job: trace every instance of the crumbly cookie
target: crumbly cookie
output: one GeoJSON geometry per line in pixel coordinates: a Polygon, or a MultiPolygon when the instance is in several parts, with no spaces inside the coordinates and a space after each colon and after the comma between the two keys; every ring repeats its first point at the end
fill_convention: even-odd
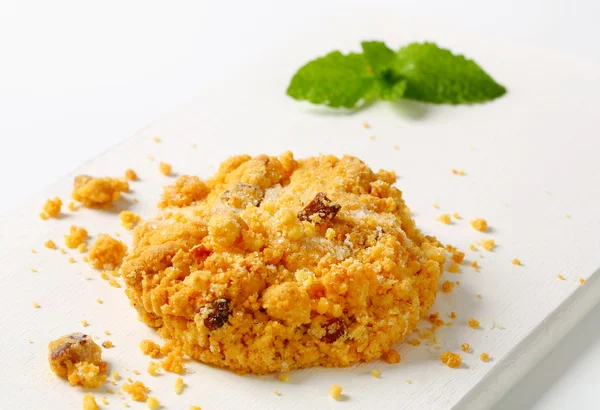
{"type": "Polygon", "coordinates": [[[134,232],[134,243],[121,268],[128,295],[140,318],[192,358],[243,373],[249,372],[260,374],[313,366],[345,366],[382,357],[394,345],[407,337],[434,301],[444,261],[444,250],[435,238],[423,235],[415,226],[399,190],[391,185],[396,181],[395,173],[382,170],[376,173],[355,157],[322,156],[297,160],[288,152],[278,157],[239,155],[224,161],[215,175],[207,181],[191,176],[183,176],[166,189],[158,207],[163,208],[155,219],[138,226],[134,232]]]}
{"type": "Polygon", "coordinates": [[[68,379],[71,385],[78,385],[87,388],[94,388],[100,386],[107,379],[107,363],[101,360],[102,350],[93,340],[91,337],[82,333],[72,333],[61,337],[49,343],[49,351],[48,358],[51,369],[59,376],[68,379]]]}

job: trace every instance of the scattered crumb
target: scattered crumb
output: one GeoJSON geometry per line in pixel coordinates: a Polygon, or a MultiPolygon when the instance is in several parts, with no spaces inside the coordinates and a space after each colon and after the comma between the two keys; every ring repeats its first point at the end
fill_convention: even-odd
{"type": "Polygon", "coordinates": [[[163,175],[168,176],[171,174],[172,170],[172,166],[169,164],[164,162],[160,162],[159,166],[159,170],[163,175]]]}
{"type": "Polygon", "coordinates": [[[385,359],[387,363],[392,364],[398,363],[401,361],[401,357],[399,353],[395,350],[393,349],[389,349],[385,355],[385,359]]]}
{"type": "Polygon", "coordinates": [[[149,155],[148,158],[150,161],[154,161],[155,159],[155,157],[151,155],[149,155]]]}
{"type": "Polygon", "coordinates": [[[412,384],[412,380],[407,379],[405,382],[408,384],[412,384]]]}
{"type": "Polygon", "coordinates": [[[61,254],[66,254],[66,252],[64,248],[60,248],[59,250],[61,254]]]}
{"type": "Polygon", "coordinates": [[[561,274],[558,274],[557,277],[559,280],[563,280],[567,279],[561,274]]]}
{"type": "Polygon", "coordinates": [[[106,234],[100,234],[95,242],[90,249],[89,254],[88,254],[90,263],[95,267],[99,269],[115,269],[120,266],[127,251],[127,246],[122,242],[113,238],[106,234]]]}
{"type": "Polygon", "coordinates": [[[57,247],[55,243],[51,240],[49,240],[45,242],[44,246],[49,249],[57,249],[57,247]]]}
{"type": "Polygon", "coordinates": [[[581,278],[580,277],[579,282],[581,285],[585,284],[585,279],[581,278]]]}
{"type": "Polygon", "coordinates": [[[36,250],[32,248],[31,251],[32,254],[36,254],[38,252],[36,250]]]}
{"type": "Polygon", "coordinates": [[[150,375],[153,376],[157,376],[159,373],[160,375],[160,369],[161,367],[159,363],[152,361],[151,360],[148,364],[147,370],[150,375]]]}
{"type": "Polygon", "coordinates": [[[77,210],[79,207],[75,202],[71,201],[72,202],[69,202],[68,206],[67,206],[69,210],[73,212],[77,210]]]}
{"type": "Polygon", "coordinates": [[[473,261],[471,264],[471,268],[472,267],[477,271],[479,271],[479,266],[477,261],[473,261]]]}
{"type": "Polygon", "coordinates": [[[145,401],[148,397],[147,393],[151,390],[142,383],[143,382],[137,381],[131,383],[125,383],[122,387],[125,392],[131,395],[132,400],[137,401],[145,401]]]}
{"type": "Polygon", "coordinates": [[[395,151],[399,150],[399,149],[398,145],[393,144],[395,145],[392,146],[393,150],[397,150],[395,151]]]}
{"type": "Polygon", "coordinates": [[[483,362],[487,362],[489,359],[489,354],[487,353],[482,353],[480,356],[480,360],[483,362]]]}
{"type": "Polygon", "coordinates": [[[465,171],[463,170],[459,170],[459,176],[463,176],[465,175],[465,171]]]}
{"type": "Polygon", "coordinates": [[[483,299],[482,295],[481,294],[477,294],[476,297],[479,299],[483,299]]]}
{"type": "Polygon", "coordinates": [[[564,216],[568,219],[571,219],[571,215],[567,214],[564,216]]]}
{"type": "Polygon", "coordinates": [[[419,340],[415,338],[414,338],[410,340],[410,344],[414,346],[419,346],[421,344],[420,340],[419,340]]]}
{"type": "Polygon", "coordinates": [[[488,227],[487,222],[485,219],[481,218],[477,218],[470,221],[470,225],[475,229],[479,231],[484,232],[486,231],[488,227]]]}
{"type": "Polygon", "coordinates": [[[32,268],[29,270],[33,273],[38,272],[37,270],[38,269],[32,268]]]}
{"type": "Polygon", "coordinates": [[[98,298],[97,300],[96,298],[96,302],[100,304],[104,303],[103,302],[102,300],[98,298]]]}
{"type": "Polygon", "coordinates": [[[121,378],[120,374],[116,371],[115,370],[112,374],[113,379],[116,381],[120,380],[121,378]]]}
{"type": "Polygon", "coordinates": [[[481,244],[482,248],[488,251],[492,251],[494,249],[495,245],[495,240],[493,239],[490,239],[486,240],[482,240],[481,244]]]}
{"type": "Polygon", "coordinates": [[[189,410],[201,410],[201,408],[199,406],[191,405],[189,410]]]}
{"type": "Polygon", "coordinates": [[[470,344],[466,343],[463,343],[461,346],[461,350],[465,352],[469,352],[471,349],[471,348],[470,344]]]}
{"type": "Polygon", "coordinates": [[[471,328],[476,329],[478,329],[480,325],[480,322],[477,320],[473,318],[471,318],[470,320],[469,318],[468,324],[471,328]]]}
{"type": "Polygon", "coordinates": [[[69,234],[65,235],[65,244],[70,248],[76,248],[85,241],[88,237],[88,233],[86,229],[82,227],[78,227],[73,225],[70,228],[69,234]]]}
{"type": "Polygon", "coordinates": [[[182,393],[185,386],[183,379],[180,377],[178,377],[175,381],[174,388],[174,392],[179,395],[180,394],[182,393]]]}
{"type": "Polygon", "coordinates": [[[197,144],[192,144],[192,148],[196,149],[197,148],[197,144]]]}
{"type": "Polygon", "coordinates": [[[372,369],[370,373],[373,377],[380,378],[381,374],[381,372],[377,369],[372,369]]]}
{"type": "Polygon", "coordinates": [[[91,207],[107,205],[115,201],[121,197],[121,192],[125,192],[129,191],[129,186],[126,181],[116,178],[105,177],[101,178],[96,178],[86,175],[80,175],[75,177],[74,185],[74,189],[72,193],[72,198],[81,203],[87,207],[91,207]]]}
{"type": "Polygon", "coordinates": [[[363,127],[367,129],[371,128],[370,127],[370,124],[369,123],[365,121],[364,123],[363,121],[363,127]]]}
{"type": "Polygon", "coordinates": [[[453,218],[458,220],[462,218],[461,217],[458,213],[455,213],[451,216],[453,216],[453,218]]]}
{"type": "Polygon", "coordinates": [[[475,245],[474,244],[470,244],[469,247],[470,250],[472,251],[476,251],[477,249],[475,245]]]}
{"type": "Polygon", "coordinates": [[[94,397],[91,393],[86,393],[83,398],[83,402],[82,406],[83,410],[100,410],[100,409],[94,397]]]}
{"type": "Polygon", "coordinates": [[[136,214],[131,211],[123,210],[125,211],[120,212],[119,216],[121,221],[121,224],[125,229],[130,230],[138,223],[140,222],[140,216],[136,214]]]}
{"type": "Polygon", "coordinates": [[[450,351],[446,351],[440,355],[440,360],[449,367],[452,368],[457,368],[461,365],[462,359],[460,355],[455,353],[453,353],[450,351]]]}
{"type": "Polygon", "coordinates": [[[438,209],[441,207],[436,203],[434,203],[433,206],[434,209],[438,209]]]}
{"type": "Polygon", "coordinates": [[[453,273],[458,273],[460,271],[460,267],[456,262],[452,262],[448,269],[448,272],[453,273]]]}
{"type": "Polygon", "coordinates": [[[370,137],[369,135],[369,140],[373,141],[377,138],[375,136],[371,135],[370,137]]]}
{"type": "Polygon", "coordinates": [[[85,320],[81,320],[81,325],[84,327],[86,327],[90,324],[85,320]]]}
{"type": "Polygon", "coordinates": [[[38,302],[34,302],[33,305],[34,308],[40,308],[41,306],[38,302]]]}
{"type": "Polygon", "coordinates": [[[282,381],[283,382],[288,382],[290,379],[290,375],[287,373],[283,373],[277,376],[278,380],[282,381]]]}
{"type": "Polygon", "coordinates": [[[111,335],[110,331],[106,330],[104,332],[105,335],[111,335]]]}
{"type": "Polygon", "coordinates": [[[113,343],[109,340],[102,342],[102,346],[105,348],[111,348],[113,347],[113,343]]]}
{"type": "Polygon", "coordinates": [[[329,391],[330,395],[332,398],[337,400],[340,398],[342,391],[342,387],[338,384],[332,384],[329,391]]]}
{"type": "Polygon", "coordinates": [[[131,371],[133,372],[132,373],[135,375],[139,375],[141,373],[137,370],[135,369],[131,371]]]}
{"type": "Polygon", "coordinates": [[[74,258],[72,257],[71,256],[68,260],[69,263],[74,263],[76,262],[74,258]]]}
{"type": "Polygon", "coordinates": [[[511,261],[511,263],[514,265],[521,266],[522,264],[520,260],[516,258],[511,261]]]}
{"type": "Polygon", "coordinates": [[[127,169],[125,172],[125,177],[127,180],[134,181],[138,179],[138,176],[136,172],[132,169],[127,169]]]}
{"type": "Polygon", "coordinates": [[[82,243],[78,245],[77,248],[80,253],[83,253],[87,251],[87,245],[86,243],[82,243]]]}
{"type": "Polygon", "coordinates": [[[103,405],[107,405],[109,404],[107,399],[106,396],[103,396],[101,401],[103,405]]]}
{"type": "Polygon", "coordinates": [[[452,169],[451,172],[455,175],[464,176],[465,174],[464,170],[460,170],[452,169]]]}
{"type": "Polygon", "coordinates": [[[58,196],[53,199],[48,199],[43,207],[43,211],[40,215],[41,218],[45,220],[51,217],[57,217],[60,213],[62,202],[58,196]]]}
{"type": "Polygon", "coordinates": [[[454,283],[451,282],[446,280],[446,281],[442,283],[442,290],[444,293],[448,293],[452,291],[454,287],[454,283]]]}
{"type": "Polygon", "coordinates": [[[279,389],[275,389],[274,392],[275,395],[279,396],[282,394],[277,390],[279,389]]]}
{"type": "Polygon", "coordinates": [[[154,397],[149,397],[146,402],[146,407],[151,410],[154,410],[159,408],[160,406],[159,400],[154,397]]]}
{"type": "Polygon", "coordinates": [[[183,374],[185,371],[185,366],[183,363],[183,354],[181,348],[176,348],[169,352],[166,357],[161,363],[162,368],[166,371],[179,374],[183,374]]]}
{"type": "Polygon", "coordinates": [[[144,355],[147,355],[153,358],[155,358],[161,355],[161,349],[159,345],[151,340],[146,339],[141,341],[139,345],[140,349],[144,355]]]}
{"type": "Polygon", "coordinates": [[[154,136],[153,141],[157,143],[161,142],[161,139],[159,137],[155,137],[154,136]]]}
{"type": "Polygon", "coordinates": [[[138,203],[138,199],[137,198],[133,198],[133,203],[136,204],[138,203]]]}
{"type": "Polygon", "coordinates": [[[451,218],[449,214],[443,214],[438,218],[438,222],[439,221],[445,224],[450,224],[452,223],[451,218]]]}
{"type": "Polygon", "coordinates": [[[452,254],[452,260],[455,262],[459,264],[460,263],[464,260],[465,253],[460,251],[454,251],[452,254]]]}
{"type": "Polygon", "coordinates": [[[452,311],[454,312],[451,312],[449,316],[450,316],[451,319],[456,319],[457,315],[456,316],[456,312],[452,311]]]}

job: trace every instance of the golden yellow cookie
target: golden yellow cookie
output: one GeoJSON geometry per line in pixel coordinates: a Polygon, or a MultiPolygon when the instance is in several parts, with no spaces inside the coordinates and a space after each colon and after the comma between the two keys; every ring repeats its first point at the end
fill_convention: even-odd
{"type": "Polygon", "coordinates": [[[381,357],[394,345],[407,337],[434,301],[444,260],[444,250],[435,238],[425,236],[417,230],[398,189],[392,186],[396,180],[395,173],[386,171],[373,172],[358,158],[325,156],[297,160],[288,152],[278,157],[241,155],[227,159],[207,182],[193,176],[183,176],[165,190],[157,217],[137,227],[134,232],[134,243],[121,268],[128,296],[144,322],[158,329],[159,333],[192,358],[239,372],[261,374],[312,366],[344,366],[381,357]]]}

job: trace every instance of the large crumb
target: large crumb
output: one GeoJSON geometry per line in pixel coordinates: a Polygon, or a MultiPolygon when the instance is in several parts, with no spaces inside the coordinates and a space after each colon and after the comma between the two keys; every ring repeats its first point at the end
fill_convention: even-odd
{"type": "Polygon", "coordinates": [[[395,364],[400,362],[401,358],[400,354],[395,350],[393,349],[389,349],[385,355],[385,359],[387,363],[391,364],[395,364]]]}
{"type": "Polygon", "coordinates": [[[156,376],[160,374],[160,371],[161,367],[159,363],[152,361],[151,360],[148,364],[147,370],[150,375],[152,376],[156,376]]]}
{"type": "Polygon", "coordinates": [[[470,320],[469,318],[468,324],[471,328],[476,329],[478,329],[480,325],[480,322],[477,320],[473,318],[471,318],[470,320]]]}
{"type": "Polygon", "coordinates": [[[481,218],[477,218],[470,221],[470,225],[475,229],[479,231],[484,232],[486,231],[488,227],[487,222],[485,219],[481,218]]]}
{"type": "Polygon", "coordinates": [[[165,187],[161,200],[158,204],[159,208],[174,207],[181,207],[188,206],[206,197],[209,192],[209,189],[205,182],[196,176],[183,175],[177,179],[173,185],[165,187]]]}
{"type": "Polygon", "coordinates": [[[125,172],[125,176],[127,180],[129,180],[134,181],[138,179],[138,176],[136,172],[132,169],[127,169],[125,172]]]}
{"type": "Polygon", "coordinates": [[[442,290],[443,292],[448,293],[452,291],[454,287],[454,283],[453,283],[449,281],[446,281],[442,283],[442,290]]]}
{"type": "Polygon", "coordinates": [[[74,185],[74,189],[72,193],[72,198],[81,203],[87,207],[93,207],[107,205],[120,198],[122,192],[126,192],[130,189],[127,182],[121,179],[108,177],[96,178],[86,175],[80,175],[75,177],[74,185]]]}
{"type": "Polygon", "coordinates": [[[159,166],[159,170],[163,175],[168,176],[170,175],[172,171],[172,167],[171,164],[163,162],[160,162],[159,166]]]}
{"type": "Polygon", "coordinates": [[[175,381],[174,388],[174,392],[179,395],[180,394],[182,393],[185,386],[183,379],[180,377],[178,377],[175,381]]]}
{"type": "Polygon", "coordinates": [[[53,199],[48,199],[43,207],[43,212],[39,215],[43,219],[47,219],[50,217],[56,217],[60,214],[62,203],[61,199],[58,196],[53,199]]]}
{"type": "Polygon", "coordinates": [[[371,370],[370,374],[374,377],[379,378],[381,377],[381,373],[378,369],[375,369],[371,370]]]}
{"type": "Polygon", "coordinates": [[[461,350],[465,352],[470,352],[471,348],[470,344],[466,343],[463,343],[461,346],[461,350]]]}
{"type": "Polygon", "coordinates": [[[57,249],[57,247],[53,240],[49,240],[45,242],[44,246],[49,249],[57,249]]]}
{"type": "Polygon", "coordinates": [[[453,353],[450,351],[446,351],[440,355],[440,360],[446,365],[451,368],[457,368],[461,365],[462,359],[460,355],[455,353],[453,353]]]}
{"type": "Polygon", "coordinates": [[[71,385],[78,385],[87,388],[94,388],[99,386],[105,382],[107,377],[107,364],[101,360],[102,349],[95,343],[91,337],[81,333],[73,333],[50,342],[48,358],[51,369],[59,376],[67,379],[71,385]]]}
{"type": "Polygon", "coordinates": [[[149,397],[146,402],[146,407],[151,410],[154,410],[159,408],[160,406],[160,404],[157,398],[153,397],[149,397]]]}
{"type": "Polygon", "coordinates": [[[155,358],[161,355],[161,349],[159,345],[151,340],[145,339],[141,341],[139,345],[140,349],[144,355],[147,355],[153,358],[155,358]]]}
{"type": "Polygon", "coordinates": [[[116,269],[120,266],[127,251],[127,246],[122,242],[113,238],[106,234],[100,234],[95,242],[90,249],[88,256],[90,264],[99,269],[116,269]]]}
{"type": "Polygon", "coordinates": [[[520,260],[516,258],[511,261],[511,263],[514,265],[521,266],[522,264],[520,260]]]}
{"type": "Polygon", "coordinates": [[[122,388],[127,393],[131,395],[132,400],[137,401],[146,401],[148,397],[147,393],[151,390],[140,381],[136,381],[131,383],[125,383],[122,388]]]}
{"type": "Polygon", "coordinates": [[[439,221],[445,224],[451,224],[452,222],[451,218],[449,214],[443,214],[438,218],[438,222],[439,221]]]}
{"type": "Polygon", "coordinates": [[[76,248],[83,243],[88,237],[88,233],[86,229],[82,227],[78,227],[73,225],[70,227],[70,231],[68,235],[65,235],[65,244],[70,248],[76,248]]]}
{"type": "Polygon", "coordinates": [[[487,353],[481,353],[480,358],[481,361],[484,362],[488,362],[489,360],[489,354],[487,353]]]}
{"type": "Polygon", "coordinates": [[[83,398],[82,409],[85,410],[100,410],[100,409],[94,397],[91,393],[87,393],[83,398]]]}
{"type": "Polygon", "coordinates": [[[166,371],[179,374],[183,374],[185,371],[185,366],[183,362],[183,354],[181,348],[177,348],[167,354],[166,358],[161,362],[162,368],[166,371]]]}
{"type": "Polygon", "coordinates": [[[329,392],[331,397],[337,400],[340,398],[342,391],[342,387],[338,384],[331,384],[329,392]]]}
{"type": "Polygon", "coordinates": [[[456,262],[452,262],[448,269],[449,274],[450,273],[456,273],[460,272],[460,267],[456,262]]]}
{"type": "Polygon", "coordinates": [[[140,221],[140,216],[136,214],[131,211],[123,210],[125,211],[120,212],[119,216],[121,221],[121,224],[125,229],[130,230],[140,221]]]}
{"type": "Polygon", "coordinates": [[[482,248],[488,251],[492,251],[494,249],[495,245],[495,240],[493,239],[489,239],[487,240],[483,240],[481,243],[482,248]]]}

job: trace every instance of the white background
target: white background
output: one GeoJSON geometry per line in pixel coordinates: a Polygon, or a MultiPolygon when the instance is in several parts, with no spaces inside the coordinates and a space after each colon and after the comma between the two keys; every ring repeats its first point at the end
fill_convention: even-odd
{"type": "MultiPolygon", "coordinates": [[[[461,31],[511,43],[552,50],[564,55],[565,65],[572,59],[582,59],[600,63],[599,29],[600,1],[507,1],[499,2],[471,1],[367,1],[320,1],[296,2],[171,2],[127,1],[112,2],[62,1],[2,1],[0,5],[0,176],[3,191],[0,213],[15,209],[29,197],[85,161],[132,134],[141,127],[201,93],[202,86],[215,77],[223,78],[223,73],[237,77],[244,76],[244,64],[260,58],[264,50],[276,48],[292,54],[285,46],[287,37],[315,29],[325,30],[328,22],[347,13],[360,13],[367,9],[398,16],[398,23],[422,21],[424,25],[442,25],[453,31],[461,31]]],[[[597,307],[497,405],[497,409],[528,409],[598,408],[593,393],[600,380],[600,307],[597,307]]],[[[443,39],[434,39],[443,45],[443,39]]]]}

